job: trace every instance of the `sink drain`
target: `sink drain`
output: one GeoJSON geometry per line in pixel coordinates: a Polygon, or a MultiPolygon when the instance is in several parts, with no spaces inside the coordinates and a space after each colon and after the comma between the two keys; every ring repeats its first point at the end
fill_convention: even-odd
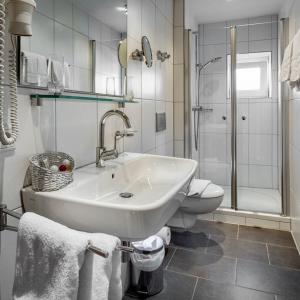
{"type": "Polygon", "coordinates": [[[133,197],[133,194],[128,192],[126,192],[118,194],[121,196],[119,197],[125,198],[129,198],[133,197]]]}

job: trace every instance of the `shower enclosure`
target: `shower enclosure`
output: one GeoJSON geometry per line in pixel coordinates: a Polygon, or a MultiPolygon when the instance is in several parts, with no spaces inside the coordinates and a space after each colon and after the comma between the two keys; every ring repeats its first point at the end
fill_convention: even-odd
{"type": "Polygon", "coordinates": [[[223,187],[225,191],[222,207],[243,210],[280,214],[284,213],[282,202],[282,170],[281,103],[278,91],[278,21],[277,16],[267,16],[258,18],[209,24],[200,24],[195,32],[189,31],[190,60],[189,89],[189,105],[186,105],[187,116],[186,120],[190,129],[186,135],[188,140],[186,153],[200,163],[197,177],[208,179],[223,187]]]}

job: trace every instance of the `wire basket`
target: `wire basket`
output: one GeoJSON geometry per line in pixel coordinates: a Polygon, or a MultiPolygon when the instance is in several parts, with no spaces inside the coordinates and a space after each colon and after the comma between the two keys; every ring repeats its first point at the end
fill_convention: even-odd
{"type": "Polygon", "coordinates": [[[66,153],[60,152],[48,152],[44,153],[35,155],[30,158],[30,166],[32,182],[32,189],[35,191],[53,191],[58,190],[64,187],[73,181],[73,174],[72,170],[74,169],[74,159],[66,153]],[[49,166],[55,165],[60,166],[65,159],[69,160],[70,162],[71,171],[60,172],[54,171],[44,165],[46,160],[49,164],[49,166]]]}

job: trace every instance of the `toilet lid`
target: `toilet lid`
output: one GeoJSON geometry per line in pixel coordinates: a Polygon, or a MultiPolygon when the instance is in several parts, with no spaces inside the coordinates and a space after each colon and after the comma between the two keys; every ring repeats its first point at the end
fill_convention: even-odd
{"type": "Polygon", "coordinates": [[[209,184],[203,192],[202,191],[201,198],[212,198],[219,197],[224,195],[224,189],[221,187],[217,185],[213,184],[209,184]]]}

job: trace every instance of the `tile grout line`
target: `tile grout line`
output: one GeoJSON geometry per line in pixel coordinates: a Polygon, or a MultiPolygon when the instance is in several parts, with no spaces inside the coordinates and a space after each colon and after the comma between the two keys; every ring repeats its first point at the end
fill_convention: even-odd
{"type": "Polygon", "coordinates": [[[177,250],[177,247],[175,247],[175,249],[169,260],[168,264],[166,265],[165,270],[168,270],[169,265],[175,254],[177,250]]]}
{"type": "Polygon", "coordinates": [[[234,285],[237,285],[237,268],[238,258],[236,258],[235,261],[235,276],[234,285]]]}
{"type": "Polygon", "coordinates": [[[196,292],[196,289],[198,284],[199,278],[197,277],[196,281],[192,295],[191,300],[193,300],[196,292]]]}
{"type": "Polygon", "coordinates": [[[240,225],[241,224],[238,224],[237,237],[237,241],[239,239],[240,225]]]}
{"type": "Polygon", "coordinates": [[[270,257],[269,252],[268,245],[266,242],[266,247],[268,260],[268,264],[271,265],[270,261],[270,257]]]}

